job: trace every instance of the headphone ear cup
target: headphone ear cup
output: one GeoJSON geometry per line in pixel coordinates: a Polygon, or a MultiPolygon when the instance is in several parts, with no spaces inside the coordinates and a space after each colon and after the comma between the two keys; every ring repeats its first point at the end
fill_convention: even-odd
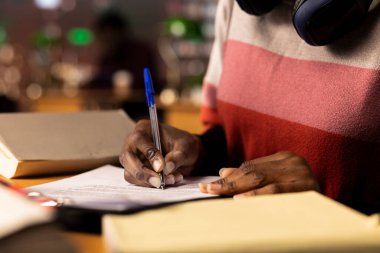
{"type": "Polygon", "coordinates": [[[297,11],[301,5],[302,5],[305,0],[296,0],[294,5],[293,12],[293,17],[294,15],[297,11]]]}
{"type": "Polygon", "coordinates": [[[237,2],[241,9],[247,13],[252,15],[259,16],[267,13],[273,9],[280,1],[281,0],[237,0],[237,2]]]}
{"type": "Polygon", "coordinates": [[[297,32],[302,39],[310,45],[319,46],[329,44],[342,36],[351,30],[356,26],[364,19],[373,0],[297,0],[294,7],[293,18],[293,24],[297,32]]]}

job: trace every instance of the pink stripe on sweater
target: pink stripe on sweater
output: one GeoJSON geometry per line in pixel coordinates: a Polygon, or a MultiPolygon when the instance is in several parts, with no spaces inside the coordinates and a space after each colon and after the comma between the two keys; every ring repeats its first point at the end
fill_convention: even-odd
{"type": "Polygon", "coordinates": [[[226,45],[222,77],[218,94],[218,98],[223,101],[262,113],[345,136],[372,141],[380,141],[380,71],[330,63],[294,59],[282,56],[258,47],[235,41],[228,41],[226,45]]]}

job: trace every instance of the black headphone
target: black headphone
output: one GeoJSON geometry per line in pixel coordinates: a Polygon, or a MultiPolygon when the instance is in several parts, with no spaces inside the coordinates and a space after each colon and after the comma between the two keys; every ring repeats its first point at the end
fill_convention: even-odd
{"type": "MultiPolygon", "coordinates": [[[[373,0],[296,0],[295,3],[293,13],[293,24],[299,36],[307,43],[314,46],[320,46],[329,44],[342,36],[351,30],[363,20],[368,13],[369,8],[373,0]]],[[[259,16],[267,13],[273,9],[282,0],[237,0],[240,8],[249,14],[259,16]]]]}

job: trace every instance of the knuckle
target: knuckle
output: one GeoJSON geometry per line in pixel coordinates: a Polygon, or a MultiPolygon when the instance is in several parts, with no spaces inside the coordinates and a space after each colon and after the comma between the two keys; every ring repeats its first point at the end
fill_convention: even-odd
{"type": "Polygon", "coordinates": [[[140,170],[136,170],[134,174],[134,177],[139,181],[143,181],[145,180],[145,176],[144,172],[140,170]]]}
{"type": "Polygon", "coordinates": [[[234,181],[230,181],[229,183],[228,181],[227,187],[230,191],[234,192],[237,188],[236,182],[234,181]]]}
{"type": "Polygon", "coordinates": [[[156,148],[153,147],[149,147],[145,149],[144,152],[145,155],[148,160],[151,160],[157,155],[158,151],[156,148]]]}
{"type": "Polygon", "coordinates": [[[186,149],[187,148],[192,148],[195,143],[194,138],[193,140],[192,136],[186,135],[179,137],[177,141],[178,145],[186,149]]]}
{"type": "Polygon", "coordinates": [[[244,176],[253,175],[257,174],[257,170],[255,166],[253,164],[251,165],[242,166],[240,169],[240,170],[244,176]]]}
{"type": "Polygon", "coordinates": [[[143,120],[139,120],[136,124],[136,125],[135,129],[137,130],[144,129],[148,126],[150,126],[150,121],[145,119],[141,119],[143,120]]]}
{"type": "Polygon", "coordinates": [[[253,184],[261,184],[264,180],[265,178],[263,173],[259,171],[254,167],[250,167],[250,171],[246,174],[251,176],[251,181],[252,179],[253,184]]]}
{"type": "Polygon", "coordinates": [[[142,137],[140,132],[136,131],[132,132],[132,133],[128,135],[127,140],[127,145],[129,145],[133,144],[138,143],[139,140],[141,140],[141,136],[142,137]]]}
{"type": "Polygon", "coordinates": [[[220,178],[220,179],[215,182],[215,183],[219,184],[223,185],[222,186],[226,184],[226,179],[224,178],[220,178]]]}
{"type": "Polygon", "coordinates": [[[254,161],[252,160],[248,160],[250,161],[244,161],[241,165],[241,166],[239,167],[244,168],[254,167],[254,161]]]}

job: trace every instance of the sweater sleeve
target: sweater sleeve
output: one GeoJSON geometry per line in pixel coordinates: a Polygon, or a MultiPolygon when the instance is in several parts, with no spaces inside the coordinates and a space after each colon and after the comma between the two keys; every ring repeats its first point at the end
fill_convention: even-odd
{"type": "Polygon", "coordinates": [[[206,74],[203,83],[203,96],[201,112],[201,119],[204,126],[205,130],[217,125],[221,125],[221,120],[217,108],[217,91],[222,72],[224,45],[228,35],[229,25],[234,0],[221,0],[218,5],[216,14],[215,27],[215,37],[206,74]]]}
{"type": "Polygon", "coordinates": [[[215,38],[206,75],[203,84],[203,98],[201,112],[201,119],[204,126],[204,133],[199,136],[204,150],[203,158],[201,160],[201,164],[193,171],[192,175],[217,175],[220,168],[227,165],[227,148],[225,134],[220,115],[218,114],[217,103],[217,91],[222,72],[224,44],[227,38],[232,8],[234,0],[220,0],[217,9],[215,24],[215,38]]]}

